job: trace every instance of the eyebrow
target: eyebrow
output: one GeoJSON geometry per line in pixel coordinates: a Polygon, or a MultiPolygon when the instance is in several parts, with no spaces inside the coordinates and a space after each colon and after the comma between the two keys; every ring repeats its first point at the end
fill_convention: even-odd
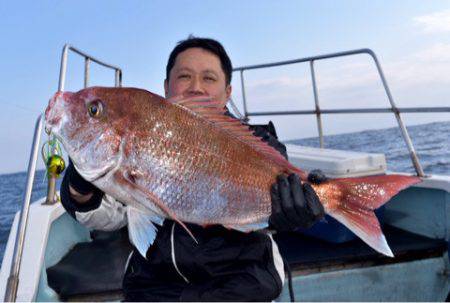
{"type": "MultiPolygon", "coordinates": [[[[190,68],[186,67],[183,67],[175,70],[178,72],[186,71],[190,72],[192,72],[194,71],[190,68]]],[[[201,72],[206,73],[210,73],[216,75],[217,75],[217,72],[213,70],[209,69],[207,69],[201,72]]]]}
{"type": "Polygon", "coordinates": [[[216,71],[208,69],[203,72],[207,73],[211,73],[215,75],[217,75],[216,71]]]}
{"type": "Polygon", "coordinates": [[[180,68],[176,69],[177,72],[184,71],[192,71],[192,69],[185,67],[180,68]]]}

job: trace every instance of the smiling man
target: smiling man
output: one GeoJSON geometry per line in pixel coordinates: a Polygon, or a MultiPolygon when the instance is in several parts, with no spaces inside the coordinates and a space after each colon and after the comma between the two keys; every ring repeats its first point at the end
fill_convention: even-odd
{"type": "Polygon", "coordinates": [[[193,47],[179,53],[174,62],[170,58],[167,68],[167,77],[164,83],[165,93],[167,98],[178,96],[189,96],[204,95],[211,96],[213,100],[219,100],[224,108],[227,102],[230,97],[232,89],[230,83],[231,79],[225,74],[224,69],[231,70],[231,64],[223,63],[226,66],[221,66],[221,62],[218,57],[209,51],[199,47],[193,47]]]}
{"type": "MultiPolygon", "coordinates": [[[[159,229],[154,243],[143,257],[136,249],[131,255],[124,278],[123,287],[126,301],[269,301],[275,299],[281,292],[284,280],[283,262],[276,244],[268,234],[263,231],[245,233],[227,229],[219,225],[204,227],[193,224],[186,224],[199,243],[194,242],[190,235],[174,221],[167,219],[159,229]]],[[[222,45],[213,39],[190,38],[179,43],[170,54],[166,70],[166,78],[164,82],[166,98],[177,99],[194,96],[207,96],[224,108],[232,92],[231,82],[232,68],[231,62],[222,45]]],[[[126,225],[127,219],[123,204],[106,195],[82,178],[71,164],[69,165],[61,189],[62,203],[71,215],[83,224],[94,229],[109,230],[117,229],[126,225]]],[[[323,209],[313,189],[307,184],[302,184],[296,175],[286,176],[280,175],[272,188],[272,214],[269,222],[272,228],[278,230],[290,230],[300,227],[308,227],[323,216],[323,209]]],[[[272,123],[271,126],[250,126],[259,137],[286,157],[286,148],[278,141],[272,123]]]]}

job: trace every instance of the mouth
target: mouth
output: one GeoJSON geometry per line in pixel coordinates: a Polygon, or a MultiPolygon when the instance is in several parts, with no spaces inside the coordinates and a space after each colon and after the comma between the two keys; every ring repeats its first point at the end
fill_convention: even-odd
{"type": "Polygon", "coordinates": [[[52,125],[49,125],[48,122],[46,122],[45,127],[44,129],[47,135],[51,135],[52,133],[52,125]]]}
{"type": "Polygon", "coordinates": [[[44,129],[47,135],[52,135],[50,134],[56,135],[57,131],[61,126],[60,124],[61,124],[62,117],[60,116],[58,117],[53,117],[50,119],[45,118],[45,124],[44,129]]]}
{"type": "Polygon", "coordinates": [[[52,134],[52,128],[57,128],[62,118],[62,114],[64,111],[64,104],[70,100],[75,93],[69,92],[64,92],[58,91],[60,92],[55,93],[53,97],[49,101],[48,105],[45,111],[45,130],[47,134],[52,134]]]}
{"type": "Polygon", "coordinates": [[[61,117],[56,115],[54,108],[55,108],[55,96],[50,100],[45,112],[45,131],[49,136],[52,132],[52,128],[60,122],[61,118],[61,117]]]}

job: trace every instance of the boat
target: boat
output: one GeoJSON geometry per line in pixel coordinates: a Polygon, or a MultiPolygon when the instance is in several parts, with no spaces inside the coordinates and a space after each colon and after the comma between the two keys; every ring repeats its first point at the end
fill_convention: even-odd
{"type": "MultiPolygon", "coordinates": [[[[371,49],[355,50],[273,63],[239,67],[233,70],[240,75],[244,111],[242,119],[254,116],[291,115],[316,115],[320,144],[320,148],[309,147],[287,144],[288,154],[291,162],[306,169],[320,168],[329,177],[362,176],[394,173],[387,170],[385,155],[328,149],[324,145],[321,116],[325,114],[335,114],[390,113],[395,115],[416,172],[423,182],[401,192],[382,208],[383,230],[395,256],[391,258],[379,254],[357,239],[351,239],[352,235],[338,223],[325,222],[314,231],[300,231],[275,235],[281,254],[289,265],[291,275],[290,282],[285,284],[278,301],[444,301],[449,299],[450,283],[449,249],[450,223],[450,175],[425,175],[401,117],[402,113],[415,112],[450,112],[450,107],[400,108],[395,104],[377,57],[371,49]],[[320,108],[314,63],[320,60],[345,57],[366,54],[373,60],[391,106],[387,108],[325,110],[320,108]],[[310,65],[315,104],[315,109],[310,111],[248,112],[246,103],[244,71],[303,63],[310,65]]],[[[56,200],[54,179],[50,178],[47,196],[30,204],[31,195],[43,124],[43,119],[39,115],[35,127],[22,208],[15,217],[8,240],[0,272],[0,296],[6,301],[117,301],[122,299],[121,282],[128,257],[132,247],[128,240],[126,229],[113,232],[90,231],[70,217],[56,200]]],[[[70,52],[82,56],[85,61],[84,86],[88,88],[90,78],[89,69],[92,62],[113,70],[115,77],[115,86],[121,86],[122,70],[115,66],[105,63],[70,45],[65,45],[62,52],[59,85],[60,92],[64,90],[68,56],[70,52]]]]}

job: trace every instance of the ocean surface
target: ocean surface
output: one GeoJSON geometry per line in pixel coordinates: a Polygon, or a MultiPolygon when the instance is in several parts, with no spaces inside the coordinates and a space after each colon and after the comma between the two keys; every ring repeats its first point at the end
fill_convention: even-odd
{"type": "MultiPolygon", "coordinates": [[[[414,172],[406,145],[398,128],[388,128],[388,129],[364,131],[355,133],[328,136],[324,138],[326,148],[377,153],[385,153],[389,171],[414,172]]],[[[412,126],[408,127],[408,131],[418,154],[419,159],[426,174],[433,174],[450,175],[450,122],[438,122],[434,123],[412,126]]],[[[14,215],[20,208],[23,197],[23,192],[26,182],[26,171],[21,173],[7,174],[0,175],[0,260],[2,260],[14,215]]],[[[35,179],[32,201],[45,196],[47,184],[44,171],[37,171],[35,179]]],[[[319,147],[319,138],[307,138],[288,142],[301,145],[319,147]]]]}

